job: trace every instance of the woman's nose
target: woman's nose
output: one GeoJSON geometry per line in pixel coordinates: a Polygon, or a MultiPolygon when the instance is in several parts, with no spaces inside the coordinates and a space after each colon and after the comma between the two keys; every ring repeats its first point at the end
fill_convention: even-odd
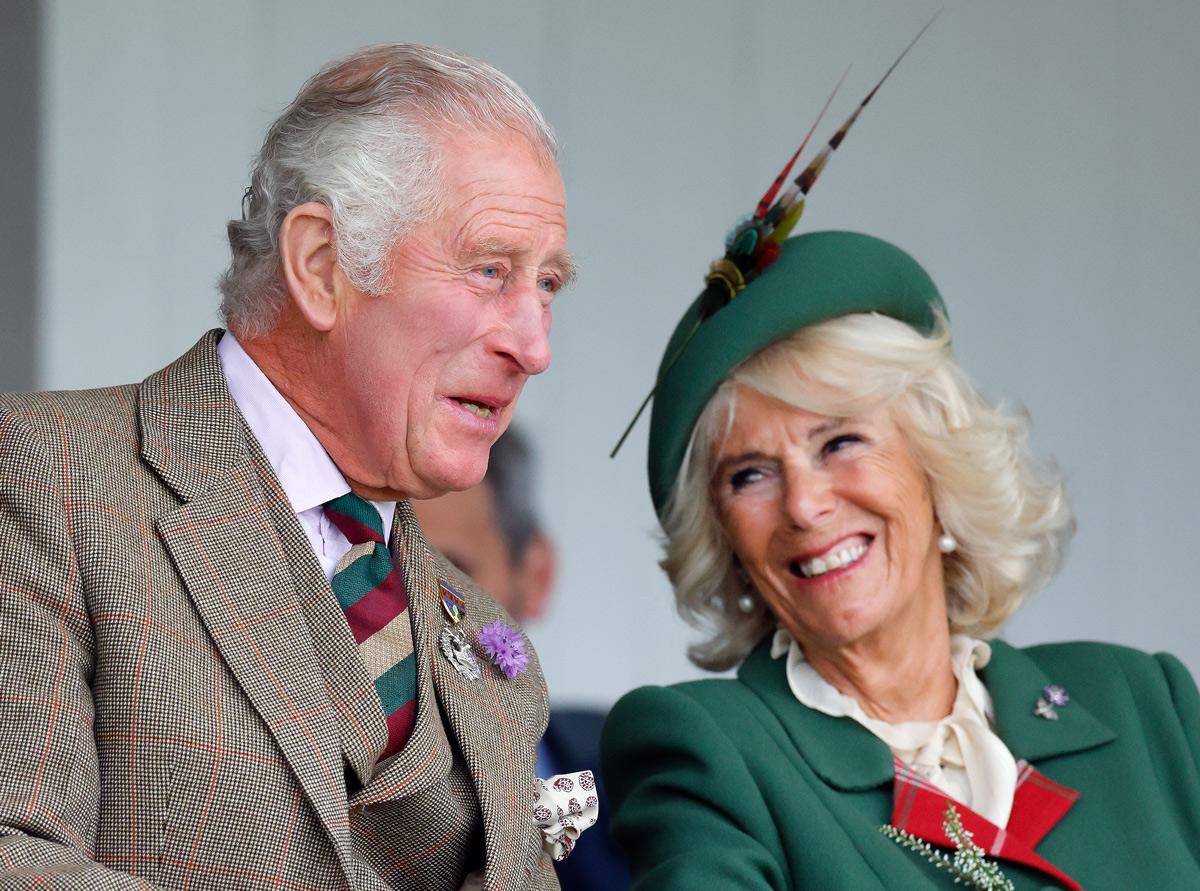
{"type": "Polygon", "coordinates": [[[784,510],[790,521],[799,528],[810,528],[818,525],[832,513],[837,501],[830,476],[827,472],[819,468],[794,466],[787,469],[785,479],[785,489],[784,510]]]}

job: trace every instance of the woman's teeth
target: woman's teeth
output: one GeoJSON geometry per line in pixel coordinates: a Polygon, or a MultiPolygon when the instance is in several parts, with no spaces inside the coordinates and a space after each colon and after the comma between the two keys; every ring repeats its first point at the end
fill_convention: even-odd
{"type": "Polygon", "coordinates": [[[465,408],[480,417],[485,418],[489,418],[494,416],[495,410],[489,406],[465,400],[459,400],[460,404],[465,408]]]}
{"type": "Polygon", "coordinates": [[[813,578],[834,570],[856,563],[868,550],[867,544],[858,544],[828,553],[823,556],[799,562],[799,574],[806,578],[813,578]]]}

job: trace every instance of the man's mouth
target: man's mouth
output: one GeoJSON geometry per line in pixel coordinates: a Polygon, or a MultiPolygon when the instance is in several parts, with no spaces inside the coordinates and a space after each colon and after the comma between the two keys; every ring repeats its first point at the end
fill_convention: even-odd
{"type": "Polygon", "coordinates": [[[789,571],[796,577],[810,579],[824,575],[833,571],[854,565],[864,557],[870,548],[872,539],[863,535],[856,535],[836,543],[820,554],[804,559],[793,559],[789,565],[789,571]]]}
{"type": "Polygon", "coordinates": [[[479,417],[484,418],[494,418],[498,413],[498,407],[482,402],[461,397],[450,397],[457,403],[465,409],[479,417]]]}

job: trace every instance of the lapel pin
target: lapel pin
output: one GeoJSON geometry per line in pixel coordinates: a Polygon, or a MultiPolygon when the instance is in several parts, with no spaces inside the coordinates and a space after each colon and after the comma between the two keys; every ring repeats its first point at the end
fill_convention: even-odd
{"type": "Polygon", "coordinates": [[[471,646],[470,640],[460,624],[466,615],[465,600],[461,593],[444,579],[439,579],[439,590],[441,605],[447,621],[441,632],[439,642],[444,656],[458,673],[468,680],[478,680],[482,673],[479,663],[471,646]]]}
{"type": "Polygon", "coordinates": [[[453,625],[458,625],[465,615],[465,601],[461,593],[443,579],[439,579],[439,589],[442,608],[447,620],[453,625]]]}
{"type": "Polygon", "coordinates": [[[1053,705],[1043,698],[1039,697],[1035,705],[1034,714],[1044,719],[1051,720],[1058,720],[1058,715],[1053,705]]]}
{"type": "Polygon", "coordinates": [[[1034,714],[1046,720],[1058,720],[1059,716],[1056,709],[1066,705],[1070,700],[1070,696],[1062,686],[1051,684],[1043,688],[1043,695],[1037,699],[1034,709],[1034,714]]]}

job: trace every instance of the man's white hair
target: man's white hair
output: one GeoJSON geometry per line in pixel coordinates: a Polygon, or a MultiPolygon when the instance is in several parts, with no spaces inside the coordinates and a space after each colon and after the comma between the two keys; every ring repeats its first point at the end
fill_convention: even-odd
{"type": "Polygon", "coordinates": [[[339,264],[351,282],[364,293],[381,294],[387,275],[387,253],[415,225],[437,215],[442,200],[438,133],[471,130],[520,133],[552,164],[558,150],[555,136],[538,109],[520,87],[496,68],[464,55],[417,44],[387,44],[362,49],[325,67],[304,85],[295,99],[270,127],[256,161],[243,204],[243,218],[227,224],[232,260],[220,281],[223,317],[238,336],[251,337],[270,332],[288,295],[279,270],[279,230],[289,211],[306,202],[319,202],[331,208],[339,264]]]}

